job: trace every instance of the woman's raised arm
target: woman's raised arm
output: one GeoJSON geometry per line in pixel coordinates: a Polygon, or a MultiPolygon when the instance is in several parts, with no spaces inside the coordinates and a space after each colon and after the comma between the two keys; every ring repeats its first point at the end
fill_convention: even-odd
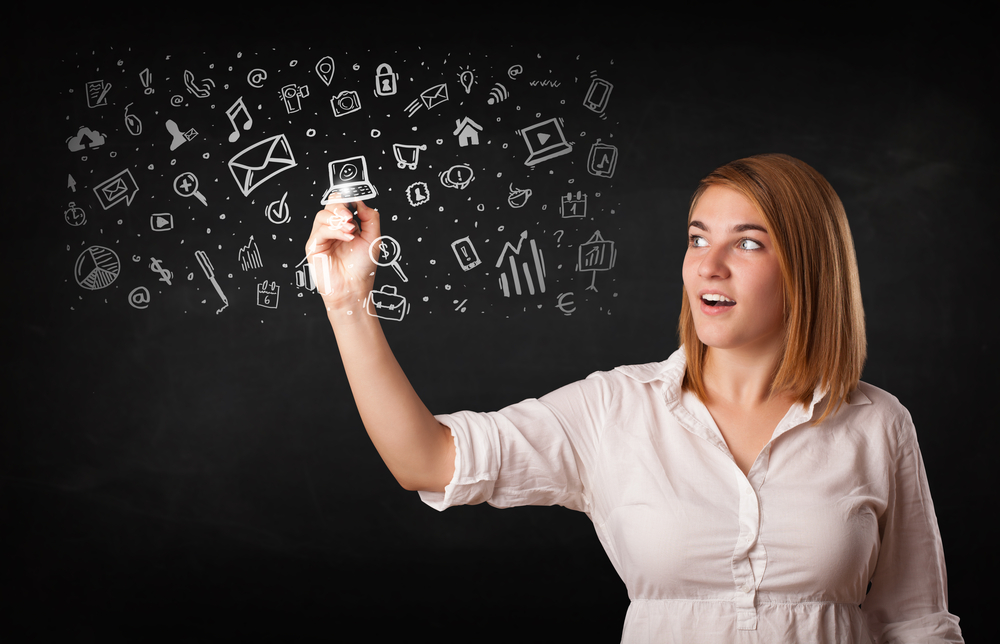
{"type": "Polygon", "coordinates": [[[350,211],[343,204],[330,204],[315,216],[312,231],[306,246],[306,253],[333,329],[353,395],[367,432],[380,455],[400,485],[406,489],[442,492],[454,474],[455,446],[449,429],[437,421],[417,395],[392,353],[377,318],[366,313],[365,300],[373,288],[376,265],[369,256],[369,247],[380,234],[379,212],[358,201],[356,205],[360,229],[354,223],[350,211]]]}

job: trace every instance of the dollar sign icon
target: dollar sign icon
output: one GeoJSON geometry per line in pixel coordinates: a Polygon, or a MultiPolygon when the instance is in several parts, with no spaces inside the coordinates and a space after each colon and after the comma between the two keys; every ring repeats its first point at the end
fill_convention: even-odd
{"type": "Polygon", "coordinates": [[[387,259],[389,256],[389,252],[387,244],[385,242],[381,242],[379,246],[382,254],[383,259],[387,259]]]}
{"type": "Polygon", "coordinates": [[[150,270],[160,274],[160,281],[164,281],[167,285],[171,285],[172,272],[162,267],[159,260],[157,258],[153,257],[150,264],[150,270]]]}

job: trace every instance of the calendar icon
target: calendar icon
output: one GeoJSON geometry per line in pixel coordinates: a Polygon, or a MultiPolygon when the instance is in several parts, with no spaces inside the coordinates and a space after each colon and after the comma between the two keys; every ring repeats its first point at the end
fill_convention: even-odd
{"type": "Polygon", "coordinates": [[[265,308],[276,309],[278,305],[279,293],[280,288],[274,281],[269,283],[266,279],[263,283],[257,285],[257,305],[265,308]]]}
{"type": "Polygon", "coordinates": [[[575,196],[571,193],[561,196],[560,213],[562,218],[582,218],[586,216],[587,202],[587,195],[578,190],[575,196]]]}

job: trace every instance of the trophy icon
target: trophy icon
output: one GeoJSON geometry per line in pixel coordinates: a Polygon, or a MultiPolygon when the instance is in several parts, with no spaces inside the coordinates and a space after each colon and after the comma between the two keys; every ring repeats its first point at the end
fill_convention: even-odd
{"type": "Polygon", "coordinates": [[[416,169],[419,153],[419,151],[426,151],[426,145],[421,145],[417,146],[413,145],[393,144],[393,150],[397,163],[398,168],[402,169],[404,168],[412,170],[416,169]]]}

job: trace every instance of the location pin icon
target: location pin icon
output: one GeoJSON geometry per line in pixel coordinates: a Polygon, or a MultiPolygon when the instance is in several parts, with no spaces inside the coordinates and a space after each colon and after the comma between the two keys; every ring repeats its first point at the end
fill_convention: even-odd
{"type": "Polygon", "coordinates": [[[326,56],[319,60],[315,68],[316,72],[326,85],[329,86],[332,80],[335,69],[335,64],[331,56],[326,56]]]}

